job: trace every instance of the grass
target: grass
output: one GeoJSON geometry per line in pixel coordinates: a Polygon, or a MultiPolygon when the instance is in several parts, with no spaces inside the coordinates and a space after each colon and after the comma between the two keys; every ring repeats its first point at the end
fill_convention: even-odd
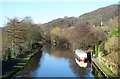
{"type": "Polygon", "coordinates": [[[11,72],[6,72],[4,76],[3,74],[3,78],[6,77],[7,77],[13,73],[15,71],[9,71],[11,72]]]}
{"type": "Polygon", "coordinates": [[[27,55],[27,57],[31,57],[33,55],[29,54],[31,55],[27,55]]]}
{"type": "Polygon", "coordinates": [[[115,76],[111,71],[111,70],[107,68],[104,64],[105,63],[99,62],[99,61],[98,59],[98,63],[97,63],[100,68],[101,68],[106,75],[110,77],[114,77],[115,76]]]}
{"type": "Polygon", "coordinates": [[[25,59],[24,57],[25,60],[19,63],[17,63],[14,67],[13,65],[13,70],[12,71],[8,71],[3,74],[2,78],[4,78],[2,79],[6,78],[4,79],[9,78],[20,69],[21,69],[25,66],[28,61],[27,59],[29,58],[25,59]]]}
{"type": "Polygon", "coordinates": [[[19,65],[25,65],[27,63],[16,63],[19,65]]]}
{"type": "Polygon", "coordinates": [[[110,77],[111,77],[115,76],[113,74],[106,66],[102,65],[104,63],[100,64],[99,63],[100,68],[110,77]]]}
{"type": "Polygon", "coordinates": [[[26,61],[27,61],[31,58],[29,57],[25,58],[22,59],[26,61]]]}
{"type": "MultiPolygon", "coordinates": [[[[17,72],[18,72],[18,70],[22,69],[28,62],[30,58],[35,54],[33,52],[32,54],[33,50],[32,52],[30,50],[29,54],[23,57],[22,60],[21,60],[18,62],[19,59],[12,59],[11,62],[13,62],[13,61],[17,63],[11,67],[13,69],[11,70],[7,70],[3,73],[2,78],[3,79],[5,78],[6,79],[6,77],[9,78],[17,72]]],[[[8,63],[10,63],[9,61],[8,63]]],[[[7,66],[6,65],[6,67],[7,67],[7,66]]]]}
{"type": "Polygon", "coordinates": [[[19,69],[22,69],[20,68],[15,68],[11,71],[8,71],[6,72],[2,75],[2,79],[10,79],[10,77],[16,73],[19,69]]]}
{"type": "Polygon", "coordinates": [[[117,28],[118,29],[113,29],[111,33],[109,34],[109,38],[113,37],[114,36],[118,36],[120,33],[119,29],[117,28]]]}
{"type": "Polygon", "coordinates": [[[33,56],[33,53],[32,53],[28,55],[27,56],[28,59],[30,57],[33,56]]]}
{"type": "Polygon", "coordinates": [[[23,68],[23,66],[12,66],[18,68],[23,68]]]}

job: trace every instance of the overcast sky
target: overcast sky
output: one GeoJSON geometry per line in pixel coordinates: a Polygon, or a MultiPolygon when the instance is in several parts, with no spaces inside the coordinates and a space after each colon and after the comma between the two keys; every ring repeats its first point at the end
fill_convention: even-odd
{"type": "MultiPolygon", "coordinates": [[[[50,0],[53,1],[53,2],[48,2],[45,0],[44,1],[43,3],[41,0],[41,2],[37,0],[35,0],[34,1],[35,2],[31,2],[34,0],[29,1],[30,2],[27,2],[28,0],[25,2],[24,2],[21,0],[23,2],[14,2],[16,1],[7,2],[7,0],[4,0],[4,3],[2,0],[0,3],[0,26],[2,26],[7,22],[7,18],[6,20],[5,16],[11,18],[17,17],[21,19],[25,17],[26,16],[31,16],[34,22],[37,23],[45,23],[50,21],[54,19],[60,18],[64,18],[64,16],[68,16],[69,17],[73,16],[77,17],[81,15],[82,14],[95,10],[99,8],[114,4],[116,4],[119,2],[116,0],[117,1],[109,0],[109,3],[108,0],[107,0],[103,2],[103,0],[92,0],[88,2],[85,0],[80,2],[80,0],[77,3],[77,0],[72,0],[68,2],[66,1],[65,3],[64,0],[60,0],[64,2],[54,2],[55,1],[55,0],[50,0]],[[75,2],[72,2],[73,1],[75,2]]],[[[47,0],[49,1],[51,1],[49,0],[47,0]]]]}

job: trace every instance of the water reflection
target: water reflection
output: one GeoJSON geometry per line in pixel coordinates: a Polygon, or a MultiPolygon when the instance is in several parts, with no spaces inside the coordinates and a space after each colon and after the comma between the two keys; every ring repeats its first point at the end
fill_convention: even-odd
{"type": "Polygon", "coordinates": [[[41,59],[41,62],[38,64],[41,64],[41,67],[39,69],[34,72],[34,77],[37,77],[35,76],[40,77],[63,77],[61,76],[67,77],[72,76],[70,77],[75,77],[74,73],[73,73],[71,68],[70,70],[69,64],[69,60],[67,60],[64,58],[59,58],[49,54],[48,53],[43,51],[44,54],[43,55],[41,59]]]}
{"type": "Polygon", "coordinates": [[[25,68],[21,71],[16,74],[17,76],[20,75],[35,77],[93,77],[94,79],[94,74],[93,76],[91,67],[90,63],[87,67],[88,68],[81,68],[75,63],[74,56],[74,52],[73,52],[69,50],[61,49],[50,46],[46,46],[45,48],[44,46],[42,53],[37,53],[37,55],[33,57],[25,68]]]}

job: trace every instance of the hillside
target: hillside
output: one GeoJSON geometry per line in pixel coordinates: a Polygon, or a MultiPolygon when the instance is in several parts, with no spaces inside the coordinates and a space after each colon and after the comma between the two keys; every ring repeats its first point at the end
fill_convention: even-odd
{"type": "Polygon", "coordinates": [[[59,18],[51,21],[47,23],[46,23],[42,25],[48,28],[46,29],[51,28],[52,28],[56,26],[64,28],[70,27],[75,24],[79,22],[80,23],[89,23],[91,25],[100,25],[100,22],[103,22],[105,26],[107,23],[108,25],[109,20],[114,19],[118,16],[118,5],[116,4],[112,5],[106,7],[100,8],[94,11],[87,13],[84,14],[78,17],[69,17],[59,18]]]}
{"type": "MultiPolygon", "coordinates": [[[[119,42],[118,41],[120,32],[118,26],[118,9],[117,4],[116,4],[105,7],[101,8],[100,8],[91,12],[89,12],[79,16],[80,17],[70,17],[64,16],[66,17],[62,18],[55,19],[47,23],[41,24],[34,24],[31,18],[32,17],[26,17],[21,20],[16,18],[10,19],[8,18],[10,21],[6,23],[3,28],[0,27],[0,49],[0,56],[2,52],[2,60],[10,60],[11,58],[14,59],[18,59],[18,57],[23,55],[27,52],[32,50],[33,51],[32,49],[35,49],[38,45],[39,47],[38,42],[41,46],[41,43],[43,46],[47,44],[49,47],[50,48],[44,51],[50,51],[49,49],[52,48],[54,51],[53,46],[54,46],[58,48],[67,49],[73,51],[77,49],[86,50],[93,50],[92,55],[93,53],[98,60],[99,61],[115,74],[117,75],[118,71],[118,61],[118,52],[120,52],[120,47],[118,47],[119,42]],[[102,25],[101,26],[101,21],[104,24],[102,25]],[[2,33],[1,32],[2,29],[2,33]]],[[[62,52],[61,52],[60,54],[66,54],[62,52]]],[[[68,56],[73,53],[69,53],[68,56]]],[[[25,58],[24,58],[25,60],[27,59],[25,58]]]]}
{"type": "Polygon", "coordinates": [[[45,34],[49,36],[49,38],[54,45],[57,45],[68,46],[69,48],[74,50],[79,48],[84,50],[92,48],[95,52],[94,52],[97,58],[99,58],[100,62],[105,63],[106,63],[105,66],[109,69],[115,74],[117,75],[117,68],[118,62],[116,59],[119,51],[120,51],[118,47],[118,41],[119,35],[118,37],[119,32],[117,26],[118,28],[118,5],[116,4],[112,5],[106,7],[103,7],[88,13],[86,13],[78,17],[69,17],[59,18],[51,21],[42,25],[43,26],[45,26],[41,28],[44,30],[45,34]],[[101,23],[102,21],[103,25],[101,27],[101,23]],[[91,27],[94,25],[96,27],[91,27]],[[114,59],[111,59],[112,58],[114,59]]]}
{"type": "Polygon", "coordinates": [[[100,8],[94,11],[87,13],[84,14],[78,17],[80,20],[84,22],[85,20],[85,22],[89,22],[91,24],[99,24],[101,22],[105,22],[105,23],[111,19],[115,19],[118,15],[118,5],[116,4],[112,5],[106,7],[100,8]]]}

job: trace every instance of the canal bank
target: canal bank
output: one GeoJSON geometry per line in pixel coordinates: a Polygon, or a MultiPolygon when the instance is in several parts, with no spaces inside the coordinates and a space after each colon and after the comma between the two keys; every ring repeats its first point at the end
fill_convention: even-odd
{"type": "Polygon", "coordinates": [[[94,74],[93,76],[91,66],[90,64],[85,68],[80,67],[76,64],[75,59],[75,55],[73,51],[67,49],[67,50],[63,48],[63,49],[50,46],[46,46],[42,48],[42,53],[38,53],[33,57],[31,58],[29,62],[23,69],[16,73],[13,77],[13,79],[16,78],[37,78],[56,77],[60,77],[64,78],[62,77],[81,78],[79,77],[84,78],[84,77],[87,78],[92,77],[92,79],[94,79],[94,74]]]}
{"type": "MultiPolygon", "coordinates": [[[[109,79],[109,78],[116,79],[118,77],[111,72],[103,63],[101,63],[97,58],[92,58],[92,65],[98,71],[98,74],[97,75],[98,75],[98,77],[102,77],[106,79],[109,79]],[[99,75],[98,74],[99,74],[99,75]]],[[[96,74],[95,74],[96,75],[96,74]]]]}
{"type": "Polygon", "coordinates": [[[2,79],[9,79],[16,73],[20,70],[23,69],[26,64],[28,64],[28,62],[39,50],[40,52],[40,48],[36,48],[38,49],[35,49],[28,51],[21,55],[19,55],[16,59],[12,59],[7,61],[3,61],[2,64],[2,79]]]}

